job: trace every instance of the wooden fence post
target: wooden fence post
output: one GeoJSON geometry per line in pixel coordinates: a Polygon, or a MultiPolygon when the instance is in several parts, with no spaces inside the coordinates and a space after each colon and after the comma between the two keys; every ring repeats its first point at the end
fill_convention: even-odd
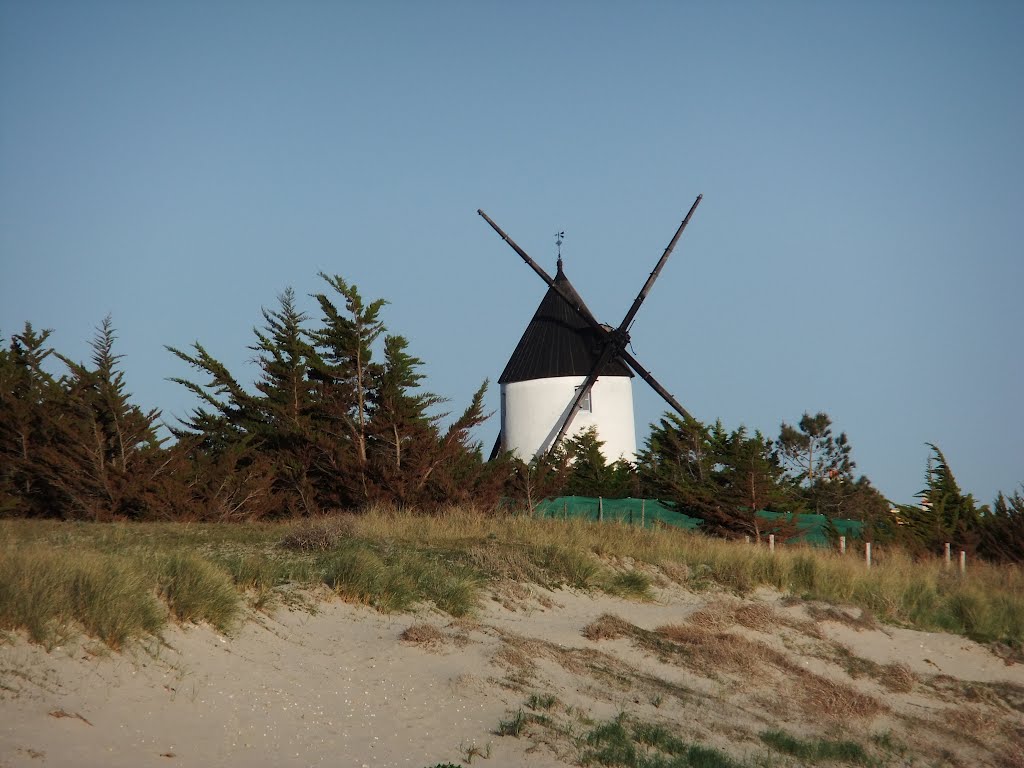
{"type": "Polygon", "coordinates": [[[775,534],[769,534],[769,548],[770,552],[775,552],[775,534]]]}
{"type": "Polygon", "coordinates": [[[840,547],[840,551],[842,555],[846,555],[846,536],[839,536],[840,547]]]}
{"type": "Polygon", "coordinates": [[[948,568],[951,564],[951,544],[947,541],[944,546],[944,550],[945,564],[948,568]]]}
{"type": "Polygon", "coordinates": [[[963,549],[960,552],[960,570],[961,574],[966,574],[966,553],[963,549]]]}
{"type": "Polygon", "coordinates": [[[871,542],[865,542],[865,551],[866,567],[870,568],[872,563],[871,546],[871,542]]]}
{"type": "Polygon", "coordinates": [[[641,499],[641,528],[645,528],[645,499],[641,499]]]}
{"type": "Polygon", "coordinates": [[[603,521],[603,501],[602,497],[597,498],[599,502],[598,511],[598,520],[599,522],[603,521]]]}

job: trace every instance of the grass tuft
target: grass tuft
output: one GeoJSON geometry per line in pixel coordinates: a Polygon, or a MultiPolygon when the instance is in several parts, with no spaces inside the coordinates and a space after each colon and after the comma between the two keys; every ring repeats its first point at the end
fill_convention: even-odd
{"type": "Polygon", "coordinates": [[[121,647],[131,638],[155,633],[164,625],[166,612],[153,596],[152,579],[140,563],[123,556],[109,555],[75,549],[55,551],[38,544],[16,550],[9,547],[0,552],[0,628],[27,631],[30,639],[49,648],[54,647],[79,628],[115,648],[121,647]]]}
{"type": "Polygon", "coordinates": [[[694,744],[687,743],[676,737],[665,726],[633,720],[623,713],[613,720],[598,724],[582,740],[590,748],[583,751],[581,761],[583,765],[621,766],[625,768],[743,768],[744,764],[734,760],[721,751],[694,744]]]}
{"type": "Polygon", "coordinates": [[[226,631],[233,626],[241,611],[240,596],[234,585],[230,575],[207,560],[189,552],[175,552],[158,556],[152,560],[160,597],[164,599],[175,618],[183,622],[194,622],[205,621],[222,631],[226,631]]]}
{"type": "Polygon", "coordinates": [[[645,574],[635,570],[618,572],[600,580],[600,588],[609,594],[636,599],[647,600],[652,599],[651,588],[651,579],[645,574]]]}
{"type": "Polygon", "coordinates": [[[809,761],[813,764],[823,761],[840,761],[860,765],[869,765],[874,762],[862,746],[853,741],[820,739],[810,740],[803,740],[780,730],[772,730],[760,733],[761,740],[770,747],[801,760],[809,761]]]}

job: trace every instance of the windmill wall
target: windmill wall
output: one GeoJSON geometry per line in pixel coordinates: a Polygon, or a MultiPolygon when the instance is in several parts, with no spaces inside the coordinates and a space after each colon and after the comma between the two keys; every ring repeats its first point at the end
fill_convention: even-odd
{"type": "MultiPolygon", "coordinates": [[[[565,376],[510,382],[501,386],[501,420],[502,450],[510,450],[526,461],[550,447],[568,413],[576,394],[576,388],[584,383],[586,376],[565,376]]],[[[604,442],[602,452],[608,462],[624,458],[631,461],[635,459],[636,445],[631,379],[627,376],[602,376],[596,380],[591,393],[592,411],[579,411],[573,418],[567,437],[596,426],[598,439],[604,442]]]]}

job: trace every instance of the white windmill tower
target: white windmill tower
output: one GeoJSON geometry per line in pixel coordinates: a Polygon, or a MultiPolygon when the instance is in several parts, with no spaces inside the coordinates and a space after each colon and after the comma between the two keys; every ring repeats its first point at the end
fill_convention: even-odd
{"type": "Polygon", "coordinates": [[[501,429],[490,458],[509,450],[526,461],[553,450],[563,438],[595,427],[606,460],[635,459],[636,447],[631,380],[634,372],[646,381],[684,418],[692,418],[681,406],[628,351],[629,327],[702,198],[698,196],[618,328],[599,324],[564,273],[560,254],[556,276],[552,278],[481,210],[477,211],[489,224],[549,286],[546,293],[498,380],[501,391],[501,429]]]}

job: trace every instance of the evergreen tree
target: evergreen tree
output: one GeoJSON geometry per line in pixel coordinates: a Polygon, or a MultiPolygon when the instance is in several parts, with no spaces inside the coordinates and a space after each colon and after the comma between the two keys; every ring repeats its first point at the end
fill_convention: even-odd
{"type": "Polygon", "coordinates": [[[47,345],[52,330],[36,331],[30,323],[26,323],[21,333],[13,335],[8,348],[0,351],[0,513],[17,513],[42,516],[54,515],[57,502],[54,491],[40,471],[41,454],[55,439],[53,430],[54,420],[59,418],[59,403],[62,396],[60,385],[44,368],[44,363],[54,350],[47,345]]]}
{"type": "Polygon", "coordinates": [[[321,510],[312,472],[316,454],[315,419],[318,406],[313,385],[308,375],[309,370],[321,364],[304,326],[308,316],[297,308],[294,290],[289,287],[278,298],[278,310],[263,309],[264,327],[253,329],[258,343],[249,348],[258,354],[255,361],[261,372],[255,386],[259,393],[253,404],[260,418],[248,427],[258,437],[260,452],[271,460],[276,479],[275,488],[292,514],[312,515],[321,510]]]}
{"type": "Polygon", "coordinates": [[[605,443],[598,438],[596,428],[592,427],[565,440],[563,449],[568,463],[568,474],[564,491],[567,495],[612,498],[628,498],[639,492],[634,468],[629,462],[621,460],[608,463],[601,449],[605,443]]]}
{"type": "Polygon", "coordinates": [[[211,355],[197,340],[192,346],[193,355],[171,346],[165,348],[193,368],[209,377],[205,383],[198,383],[179,377],[169,379],[185,387],[202,402],[182,422],[183,428],[171,428],[172,434],[179,438],[198,436],[202,438],[200,444],[201,448],[216,454],[244,443],[251,437],[260,420],[260,409],[254,397],[238,382],[225,365],[211,355]]]}
{"type": "Polygon", "coordinates": [[[315,369],[315,376],[322,384],[322,407],[327,410],[326,417],[340,425],[355,450],[363,497],[367,497],[366,479],[368,430],[370,418],[370,391],[381,370],[373,361],[373,345],[385,330],[379,315],[388,302],[381,298],[366,304],[355,286],[351,286],[338,275],[331,275],[321,272],[320,276],[329,287],[344,300],[344,311],[338,309],[331,296],[326,293],[313,294],[323,313],[323,328],[313,333],[312,337],[321,362],[315,369]]]}
{"type": "Polygon", "coordinates": [[[1017,491],[1010,496],[1006,496],[1000,491],[991,512],[980,516],[979,536],[980,540],[978,549],[980,554],[989,559],[1009,562],[1024,563],[1024,485],[1017,491]]]}
{"type": "Polygon", "coordinates": [[[430,414],[428,410],[443,402],[443,398],[428,392],[416,392],[425,376],[418,372],[424,361],[407,353],[408,343],[404,336],[386,335],[384,341],[384,363],[377,371],[377,379],[368,399],[370,407],[369,428],[371,439],[379,448],[375,453],[379,463],[387,466],[395,472],[401,472],[404,448],[415,444],[417,436],[424,435],[435,427],[440,416],[430,414]]]}
{"type": "Polygon", "coordinates": [[[911,546],[937,553],[943,551],[945,543],[950,543],[955,547],[973,553],[976,549],[979,538],[980,521],[987,508],[979,508],[970,494],[963,494],[942,451],[936,445],[928,444],[933,453],[926,474],[926,486],[919,495],[921,502],[919,507],[901,506],[898,511],[904,523],[903,534],[911,546]]]}
{"type": "Polygon", "coordinates": [[[837,437],[833,436],[831,419],[827,414],[820,412],[813,416],[805,412],[799,423],[799,428],[795,428],[783,422],[777,443],[781,459],[805,487],[810,487],[821,481],[850,477],[855,465],[850,456],[852,450],[844,432],[837,437]]]}
{"type": "Polygon", "coordinates": [[[673,501],[693,511],[705,508],[712,503],[716,490],[714,472],[719,461],[725,433],[720,422],[710,429],[695,419],[684,419],[673,413],[666,413],[657,426],[652,424],[644,449],[638,455],[638,471],[643,495],[667,501],[673,501]]]}
{"type": "Polygon", "coordinates": [[[518,504],[522,505],[531,516],[535,511],[538,503],[546,499],[564,495],[567,479],[570,469],[566,454],[562,451],[540,453],[527,462],[509,453],[504,454],[488,464],[506,463],[508,467],[508,479],[506,485],[506,494],[518,504]]]}
{"type": "Polygon", "coordinates": [[[841,516],[841,509],[845,501],[857,491],[863,492],[863,486],[859,489],[854,487],[852,471],[856,466],[851,457],[852,448],[845,433],[833,436],[831,419],[827,414],[820,412],[812,416],[805,412],[797,429],[783,422],[776,443],[781,461],[787,468],[790,476],[802,490],[801,495],[807,508],[813,512],[834,517],[841,516]]]}
{"type": "Polygon", "coordinates": [[[42,453],[40,464],[50,485],[63,495],[65,512],[68,516],[96,520],[143,517],[147,514],[151,484],[165,468],[160,451],[161,442],[156,433],[159,410],[144,411],[130,401],[119,365],[121,357],[113,352],[116,335],[109,315],[98,329],[92,343],[91,367],[57,355],[68,366],[69,374],[62,382],[63,395],[57,417],[52,426],[55,438],[42,453]]]}
{"type": "Polygon", "coordinates": [[[719,491],[716,496],[721,503],[711,508],[708,522],[727,531],[750,533],[760,542],[763,530],[770,528],[772,532],[784,533],[779,523],[770,525],[755,513],[762,511],[793,512],[796,502],[793,485],[787,480],[773,441],[757,432],[751,437],[742,425],[722,441],[721,462],[717,469],[719,491]]]}
{"type": "Polygon", "coordinates": [[[729,433],[719,421],[709,428],[693,420],[684,420],[670,414],[654,427],[637,464],[645,493],[675,504],[680,511],[705,521],[704,530],[726,535],[749,534],[759,537],[769,528],[783,536],[792,532],[782,522],[769,525],[755,515],[760,510],[793,511],[795,499],[792,481],[787,479],[774,444],[759,433],[751,437],[744,427],[729,433]]]}

